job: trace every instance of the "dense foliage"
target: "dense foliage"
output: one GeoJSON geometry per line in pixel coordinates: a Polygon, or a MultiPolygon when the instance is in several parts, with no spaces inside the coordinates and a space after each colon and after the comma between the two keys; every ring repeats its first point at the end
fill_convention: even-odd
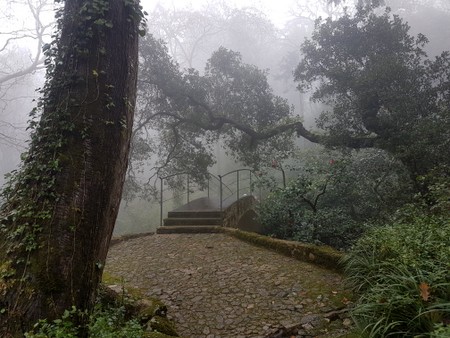
{"type": "MultiPolygon", "coordinates": [[[[448,163],[449,159],[445,154],[450,144],[449,84],[450,54],[446,51],[434,59],[428,58],[425,52],[427,38],[420,34],[416,37],[409,35],[409,26],[399,17],[387,11],[379,16],[368,6],[360,6],[355,15],[346,14],[335,20],[317,21],[312,37],[304,42],[301,49],[302,59],[295,72],[295,78],[301,91],[313,91],[312,98],[327,107],[316,122],[321,132],[306,130],[302,121],[283,98],[273,94],[267,78],[267,72],[244,62],[241,54],[222,47],[210,56],[202,73],[192,68],[183,69],[170,57],[168,47],[150,35],[141,44],[141,65],[138,113],[133,140],[132,165],[126,191],[134,198],[136,191],[145,194],[152,191],[150,186],[138,180],[140,174],[151,172],[159,174],[187,171],[200,181],[205,178],[207,168],[215,164],[216,146],[233,155],[240,162],[257,168],[271,156],[275,157],[277,152],[292,149],[292,137],[294,132],[300,137],[328,146],[346,146],[352,148],[375,148],[385,150],[403,162],[409,170],[412,178],[425,173],[439,163],[448,163]],[[156,154],[151,152],[152,147],[159,149],[156,154]]],[[[171,36],[169,48],[179,50],[181,42],[167,30],[164,36],[171,36]]],[[[197,38],[201,41],[207,37],[201,34],[197,38]]]]}
{"type": "Polygon", "coordinates": [[[302,154],[288,166],[294,174],[292,179],[288,183],[286,188],[276,190],[261,204],[260,209],[261,221],[265,228],[266,233],[280,238],[287,238],[310,242],[324,243],[337,248],[348,248],[361,234],[364,228],[361,224],[367,221],[383,219],[408,199],[408,193],[411,189],[407,171],[401,164],[386,153],[379,150],[363,150],[347,154],[343,154],[337,151],[332,152],[316,151],[302,154]]]}
{"type": "Polygon", "coordinates": [[[399,17],[391,14],[388,9],[383,15],[377,15],[369,10],[360,8],[355,15],[346,14],[337,20],[318,21],[311,39],[306,40],[302,46],[303,58],[296,70],[295,77],[301,90],[314,89],[313,99],[327,104],[330,108],[322,113],[318,121],[318,127],[327,132],[326,143],[334,145],[340,144],[352,147],[376,147],[390,152],[407,165],[413,176],[424,174],[436,165],[449,162],[448,151],[450,144],[450,104],[450,52],[444,52],[433,60],[428,58],[424,50],[427,38],[420,34],[416,37],[409,35],[409,26],[399,17]]]}
{"type": "Polygon", "coordinates": [[[193,178],[198,181],[206,179],[207,169],[215,163],[215,156],[214,152],[216,144],[222,145],[237,159],[244,163],[253,165],[277,151],[293,147],[291,135],[286,127],[293,119],[291,109],[286,100],[273,94],[267,78],[267,73],[252,65],[244,63],[240,54],[224,48],[219,49],[213,53],[207,63],[203,74],[193,69],[181,70],[179,66],[169,55],[165,44],[148,35],[141,43],[141,57],[138,104],[133,139],[131,174],[127,183],[128,192],[145,192],[147,186],[136,181],[140,170],[151,164],[154,171],[162,176],[176,172],[190,172],[193,178]],[[156,142],[160,142],[157,154],[150,152],[156,142]],[[156,164],[154,155],[157,155],[156,164]]]}
{"type": "MultiPolygon", "coordinates": [[[[183,171],[194,173],[194,179],[201,181],[215,161],[213,149],[218,142],[240,162],[259,168],[276,157],[278,170],[288,171],[288,183],[276,190],[261,204],[260,213],[267,234],[278,237],[328,245],[347,250],[355,243],[345,261],[349,280],[361,296],[353,314],[358,325],[369,337],[411,337],[430,333],[432,337],[448,337],[450,316],[450,241],[449,205],[450,91],[450,52],[444,52],[432,59],[425,54],[427,39],[424,35],[410,36],[408,24],[388,10],[379,15],[372,9],[384,1],[367,1],[352,15],[348,13],[337,19],[318,20],[312,37],[302,45],[302,59],[295,72],[300,91],[313,91],[313,99],[327,107],[316,122],[320,132],[307,131],[286,100],[274,94],[267,78],[268,72],[243,61],[241,54],[222,47],[211,55],[202,71],[183,69],[170,57],[165,45],[151,36],[141,42],[138,114],[133,135],[132,173],[149,171],[149,160],[159,174],[183,171]],[[368,148],[372,150],[329,152],[320,151],[293,157],[292,132],[313,142],[331,147],[368,148]],[[152,149],[157,149],[158,160],[155,164],[152,149]],[[419,191],[413,204],[408,204],[419,191]]],[[[12,176],[11,184],[1,195],[10,202],[3,209],[2,229],[12,228],[4,237],[15,242],[6,246],[2,256],[21,251],[26,256],[1,264],[0,275],[1,281],[9,281],[13,275],[24,276],[18,282],[40,279],[28,277],[29,255],[42,247],[37,240],[45,228],[41,224],[54,223],[55,205],[71,194],[57,190],[71,184],[85,192],[85,167],[79,184],[70,178],[76,174],[60,174],[64,167],[71,168],[85,162],[98,140],[89,138],[88,131],[96,131],[101,126],[123,130],[125,119],[114,120],[101,116],[114,110],[116,105],[111,96],[118,84],[108,68],[99,64],[109,47],[104,38],[113,26],[108,17],[109,1],[96,0],[81,8],[68,29],[82,38],[70,51],[47,46],[49,74],[57,79],[44,86],[41,108],[46,111],[32,135],[32,146],[20,173],[12,176]],[[68,65],[77,65],[89,55],[93,58],[89,69],[79,76],[68,65]],[[92,100],[81,90],[81,102],[89,101],[89,108],[74,107],[77,87],[89,89],[92,100]],[[68,157],[65,150],[77,138],[87,149],[68,157]],[[104,93],[97,112],[92,105],[99,102],[99,93],[104,93]]],[[[274,27],[257,11],[237,10],[221,21],[218,14],[209,16],[183,12],[170,16],[162,26],[155,11],[155,24],[167,30],[160,35],[168,38],[172,56],[184,59],[184,64],[192,68],[196,54],[206,59],[208,54],[199,47],[201,41],[211,42],[219,37],[237,42],[242,34],[248,35],[240,47],[250,52],[256,62],[276,38],[274,27]],[[190,27],[190,32],[179,35],[170,29],[174,27],[190,27]]],[[[141,328],[136,322],[124,323],[124,309],[104,310],[100,306],[87,328],[93,336],[139,336],[141,328]]],[[[28,337],[76,336],[79,329],[71,319],[87,314],[72,310],[53,322],[42,321],[36,328],[39,332],[28,337]]],[[[88,217],[85,208],[70,204],[59,209],[73,210],[73,222],[62,221],[63,229],[72,231],[88,217]]],[[[127,190],[153,191],[131,179],[127,190]]],[[[130,12],[127,22],[143,18],[141,9],[130,12]]],[[[91,273],[98,279],[98,260],[92,260],[91,273]]],[[[121,104],[132,106],[130,98],[118,93],[121,104]]],[[[80,251],[84,256],[86,248],[98,246],[81,244],[80,251]]],[[[46,284],[52,284],[62,274],[56,273],[46,284]]],[[[91,177],[90,181],[104,184],[105,180],[91,177]]],[[[75,191],[72,201],[78,201],[81,194],[75,191]]],[[[65,269],[58,261],[50,267],[65,269]]],[[[96,213],[106,208],[93,206],[96,213]]],[[[135,2],[125,0],[126,8],[135,2]]],[[[82,228],[79,235],[90,234],[82,228]]],[[[34,308],[26,302],[24,309],[34,308]]]]}
{"type": "Polygon", "coordinates": [[[74,338],[79,337],[82,331],[88,331],[88,337],[103,338],[139,338],[143,337],[144,329],[137,318],[128,318],[124,303],[113,306],[106,306],[98,302],[91,314],[82,313],[74,307],[70,310],[66,310],[61,318],[52,321],[42,320],[36,324],[33,331],[25,334],[25,338],[74,338]],[[75,324],[80,316],[83,317],[88,317],[87,323],[83,326],[75,324]]]}
{"type": "Polygon", "coordinates": [[[327,132],[321,141],[330,146],[340,145],[355,148],[376,148],[387,152],[361,153],[343,160],[333,156],[332,165],[318,167],[308,172],[306,165],[285,189],[276,190],[261,207],[261,220],[266,226],[267,233],[280,237],[327,244],[340,248],[351,248],[345,262],[349,282],[360,296],[352,315],[363,336],[372,337],[447,337],[449,331],[447,326],[450,320],[450,231],[449,212],[450,190],[449,167],[450,79],[449,74],[450,53],[444,52],[432,60],[428,58],[424,50],[427,39],[422,35],[410,37],[408,25],[387,10],[380,16],[365,8],[360,8],[354,16],[347,14],[336,20],[318,21],[311,39],[306,41],[301,48],[305,56],[298,66],[295,74],[301,90],[314,90],[313,99],[328,106],[318,120],[318,127],[327,132]],[[390,166],[388,153],[403,164],[390,166]]]}
{"type": "MultiPolygon", "coordinates": [[[[369,337],[410,337],[423,336],[435,330],[433,337],[445,337],[449,329],[444,327],[450,322],[450,225],[449,202],[450,182],[447,175],[446,196],[438,199],[431,209],[426,203],[429,198],[421,198],[419,202],[406,206],[400,210],[393,220],[382,227],[373,229],[360,239],[345,260],[348,279],[355,291],[361,295],[353,314],[355,320],[360,329],[369,337]]],[[[443,191],[442,177],[438,177],[438,190],[443,191]]],[[[436,187],[434,182],[432,187],[436,187]]]]}

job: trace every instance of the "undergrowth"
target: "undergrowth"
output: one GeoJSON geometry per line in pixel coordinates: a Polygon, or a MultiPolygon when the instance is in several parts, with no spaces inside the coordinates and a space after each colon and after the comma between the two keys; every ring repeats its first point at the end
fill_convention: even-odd
{"type": "Polygon", "coordinates": [[[103,338],[141,338],[144,334],[144,329],[137,318],[128,318],[126,311],[124,300],[116,304],[103,304],[99,301],[95,306],[93,312],[89,315],[85,312],[79,310],[74,307],[70,310],[66,310],[61,318],[52,321],[42,320],[35,324],[33,331],[25,334],[25,338],[76,338],[85,335],[86,331],[88,337],[103,338]],[[75,323],[81,319],[86,319],[86,324],[78,325],[75,323]]]}
{"type": "MultiPolygon", "coordinates": [[[[447,209],[439,208],[439,203],[432,208],[417,204],[404,207],[391,224],[373,229],[360,239],[349,254],[344,259],[345,271],[348,276],[348,280],[355,291],[361,295],[353,311],[353,317],[364,337],[433,337],[437,338],[450,337],[450,245],[450,220],[447,209]]],[[[449,203],[445,198],[444,203],[449,203]]]]}

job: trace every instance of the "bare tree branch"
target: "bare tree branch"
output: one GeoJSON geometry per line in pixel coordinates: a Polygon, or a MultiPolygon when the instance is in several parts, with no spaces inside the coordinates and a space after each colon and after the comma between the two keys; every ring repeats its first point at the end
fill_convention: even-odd
{"type": "Polygon", "coordinates": [[[53,23],[48,23],[44,24],[42,21],[42,15],[50,5],[50,1],[46,0],[35,2],[31,0],[27,0],[27,5],[34,21],[34,29],[18,30],[6,33],[2,33],[3,35],[7,34],[12,36],[7,38],[0,50],[0,52],[5,52],[8,50],[8,46],[14,41],[16,41],[30,38],[37,41],[37,46],[34,55],[31,60],[31,63],[22,69],[14,71],[4,76],[0,77],[0,85],[13,79],[21,77],[32,73],[39,69],[44,62],[45,57],[42,54],[42,49],[45,37],[49,35],[48,32],[53,23]]]}

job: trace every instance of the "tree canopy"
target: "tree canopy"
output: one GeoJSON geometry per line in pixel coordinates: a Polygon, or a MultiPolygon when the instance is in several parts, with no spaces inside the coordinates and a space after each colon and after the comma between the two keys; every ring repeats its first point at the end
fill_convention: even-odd
{"type": "Polygon", "coordinates": [[[447,51],[433,59],[428,58],[424,50],[427,40],[424,35],[410,36],[408,24],[388,10],[378,16],[370,7],[360,6],[354,16],[347,13],[337,19],[318,20],[311,38],[306,40],[301,47],[302,58],[295,71],[295,78],[301,91],[312,91],[312,99],[324,105],[325,109],[316,121],[317,129],[307,130],[299,117],[295,115],[286,100],[273,94],[267,78],[267,72],[245,63],[239,53],[221,47],[211,55],[202,74],[194,69],[183,70],[169,56],[167,50],[161,42],[150,36],[141,44],[140,102],[135,132],[133,156],[139,161],[145,160],[144,149],[148,149],[158,133],[163,145],[158,152],[162,159],[155,168],[165,168],[166,172],[180,171],[203,172],[214,163],[211,145],[220,140],[228,151],[244,163],[258,167],[261,162],[289,152],[293,147],[293,135],[330,147],[379,148],[389,152],[406,164],[413,177],[425,173],[438,164],[447,163],[446,150],[449,146],[449,70],[450,56],[447,51]]]}
{"type": "Polygon", "coordinates": [[[450,53],[444,52],[433,60],[428,59],[423,48],[427,41],[424,35],[413,37],[408,34],[409,26],[388,10],[382,15],[376,15],[371,11],[360,9],[355,16],[346,15],[335,21],[329,19],[318,23],[311,39],[307,40],[302,46],[304,57],[294,73],[300,90],[314,89],[313,99],[327,104],[329,109],[323,112],[318,120],[318,126],[328,134],[326,144],[351,146],[354,139],[365,140],[366,147],[377,147],[391,152],[404,162],[415,173],[423,173],[434,166],[449,161],[444,154],[449,147],[449,125],[450,53]]]}
{"type": "MultiPolygon", "coordinates": [[[[187,171],[193,172],[198,177],[204,177],[207,168],[215,162],[211,147],[218,142],[222,142],[231,154],[245,163],[253,165],[277,150],[292,148],[292,140],[287,132],[300,122],[294,119],[291,108],[285,99],[273,94],[267,79],[267,73],[252,65],[243,62],[240,54],[224,48],[217,50],[208,61],[203,75],[193,69],[181,71],[177,63],[170,58],[164,45],[149,35],[141,44],[141,61],[137,115],[134,132],[134,144],[132,155],[136,164],[150,159],[144,151],[150,148],[154,138],[159,139],[163,146],[159,147],[160,162],[155,166],[159,173],[187,171]]],[[[129,184],[137,185],[130,180],[129,184]]]]}

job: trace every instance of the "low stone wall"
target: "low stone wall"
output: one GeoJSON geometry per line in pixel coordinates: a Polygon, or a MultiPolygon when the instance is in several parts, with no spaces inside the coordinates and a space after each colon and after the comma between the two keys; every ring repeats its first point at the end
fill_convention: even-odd
{"type": "Polygon", "coordinates": [[[294,258],[299,260],[309,262],[335,271],[342,272],[343,268],[342,264],[340,262],[344,255],[340,252],[328,246],[319,246],[312,244],[277,239],[257,234],[236,229],[220,227],[221,232],[258,246],[266,248],[294,258]]]}
{"type": "Polygon", "coordinates": [[[254,196],[244,196],[237,201],[232,204],[223,211],[223,224],[222,222],[223,227],[232,228],[238,228],[238,225],[241,218],[247,211],[253,209],[256,203],[256,200],[254,196]]]}

